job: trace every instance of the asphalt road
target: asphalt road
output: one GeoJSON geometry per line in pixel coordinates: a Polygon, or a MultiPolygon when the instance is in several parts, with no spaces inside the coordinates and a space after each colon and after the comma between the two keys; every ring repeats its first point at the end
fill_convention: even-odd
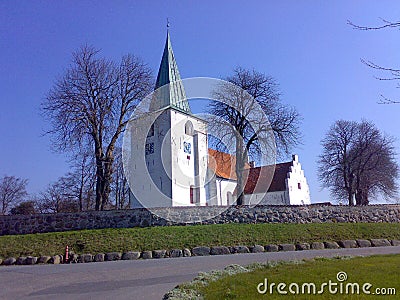
{"type": "Polygon", "coordinates": [[[267,253],[224,255],[216,256],[178,258],[142,260],[63,265],[48,265],[0,267],[0,299],[110,299],[114,300],[125,299],[161,299],[166,292],[180,283],[191,280],[201,271],[209,271],[213,269],[221,269],[230,264],[239,264],[243,265],[258,262],[312,258],[318,256],[331,257],[339,255],[360,255],[389,254],[400,253],[400,246],[387,247],[328,250],[315,250],[267,253]]]}

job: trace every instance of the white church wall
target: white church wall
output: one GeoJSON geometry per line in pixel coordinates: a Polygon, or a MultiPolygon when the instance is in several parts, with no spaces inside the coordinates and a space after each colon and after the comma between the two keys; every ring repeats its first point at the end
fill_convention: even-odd
{"type": "MultiPolygon", "coordinates": [[[[131,138],[131,145],[132,167],[137,174],[143,174],[143,176],[135,176],[132,183],[134,186],[133,190],[134,194],[131,206],[134,207],[140,206],[138,200],[142,206],[149,207],[158,207],[171,206],[172,202],[170,199],[172,194],[171,185],[171,181],[167,173],[171,173],[170,162],[170,149],[166,148],[163,154],[166,168],[163,167],[161,153],[162,141],[170,139],[169,133],[162,129],[169,124],[169,120],[168,115],[164,112],[158,117],[153,126],[154,130],[148,136],[146,131],[140,135],[133,134],[131,138]],[[140,140],[137,136],[144,136],[146,140],[140,140]],[[144,165],[140,162],[144,160],[144,165]],[[144,154],[144,157],[139,154],[144,154]]],[[[137,130],[146,130],[138,124],[137,130]]]]}
{"type": "Polygon", "coordinates": [[[173,206],[183,206],[206,205],[206,196],[205,185],[207,165],[207,148],[208,150],[206,131],[206,125],[203,121],[180,112],[174,110],[170,110],[171,118],[171,146],[172,168],[172,186],[173,206]],[[194,130],[189,134],[185,133],[185,125],[190,121],[194,130]],[[193,201],[191,202],[191,193],[193,201]],[[198,174],[196,177],[196,170],[198,174]]]}
{"type": "Polygon", "coordinates": [[[233,194],[236,187],[236,181],[226,179],[218,178],[216,179],[217,191],[217,204],[215,205],[220,205],[224,206],[233,204],[234,200],[233,194]]]}
{"type": "Polygon", "coordinates": [[[208,157],[208,141],[206,129],[206,125],[200,123],[195,126],[196,133],[197,155],[196,154],[197,159],[198,169],[197,174],[195,174],[196,178],[196,185],[202,187],[199,189],[200,195],[200,205],[207,205],[207,200],[206,185],[207,179],[208,157]]]}
{"type": "Polygon", "coordinates": [[[289,174],[289,176],[286,180],[287,189],[289,194],[290,203],[288,204],[295,205],[311,204],[310,198],[309,187],[305,176],[300,164],[298,160],[298,156],[294,154],[293,161],[293,165],[289,174]]]}
{"type": "Polygon", "coordinates": [[[245,195],[245,204],[248,205],[288,205],[289,203],[289,199],[288,192],[286,191],[277,191],[275,192],[261,193],[249,194],[245,195]]]}

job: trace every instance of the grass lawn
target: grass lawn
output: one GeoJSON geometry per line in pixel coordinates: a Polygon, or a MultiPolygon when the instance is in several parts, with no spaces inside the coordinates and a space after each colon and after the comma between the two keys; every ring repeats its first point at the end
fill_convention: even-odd
{"type": "MultiPolygon", "coordinates": [[[[278,266],[272,267],[264,266],[248,273],[242,273],[230,276],[224,276],[220,279],[205,286],[197,285],[198,289],[206,300],[233,299],[351,299],[400,299],[400,255],[389,255],[383,256],[360,257],[348,259],[318,259],[305,262],[301,264],[278,264],[278,266]],[[297,283],[300,288],[300,293],[302,283],[314,283],[317,287],[316,291],[320,290],[321,284],[330,280],[334,283],[340,283],[336,277],[338,272],[345,272],[347,275],[347,280],[343,281],[343,294],[339,288],[337,294],[330,294],[328,287],[325,287],[323,293],[319,295],[302,294],[294,295],[290,293],[288,287],[290,283],[297,283]],[[272,294],[268,292],[264,294],[257,293],[257,284],[264,282],[266,277],[268,281],[268,287],[272,283],[287,283],[285,290],[289,293],[285,295],[278,294],[275,286],[272,294]],[[360,287],[360,294],[346,295],[346,283],[358,283],[360,287]],[[394,293],[386,288],[394,288],[397,295],[391,296],[376,295],[376,288],[385,288],[387,293],[394,293]],[[363,294],[362,287],[366,282],[372,285],[369,289],[371,295],[363,294]]],[[[380,292],[385,292],[385,290],[380,289],[380,292]]],[[[259,287],[262,291],[263,286],[259,287]]],[[[353,290],[349,288],[350,293],[353,290]]]]}
{"type": "Polygon", "coordinates": [[[115,251],[146,250],[184,248],[190,248],[201,245],[208,246],[222,245],[226,246],[259,244],[264,245],[271,243],[288,243],[322,241],[336,241],[342,239],[364,239],[377,238],[400,239],[400,223],[314,223],[312,224],[229,224],[157,227],[139,228],[111,229],[87,230],[50,233],[7,236],[0,236],[0,257],[4,258],[12,256],[16,257],[26,255],[36,256],[62,254],[67,244],[74,253],[89,253],[94,254],[115,251]]]}

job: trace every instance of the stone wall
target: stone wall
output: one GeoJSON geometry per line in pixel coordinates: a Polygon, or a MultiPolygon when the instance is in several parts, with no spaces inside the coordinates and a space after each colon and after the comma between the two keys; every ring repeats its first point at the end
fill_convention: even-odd
{"type": "Polygon", "coordinates": [[[220,213],[221,207],[181,207],[152,209],[152,213],[143,208],[127,210],[74,213],[46,214],[39,214],[27,216],[20,215],[12,216],[0,216],[0,235],[6,235],[36,233],[85,229],[116,228],[143,227],[152,226],[185,225],[185,223],[175,223],[167,221],[156,215],[169,215],[173,219],[179,219],[200,224],[239,223],[301,223],[342,222],[400,222],[400,205],[376,205],[357,207],[322,205],[308,205],[304,206],[268,206],[246,207],[230,207],[220,213]],[[210,220],[202,221],[206,216],[218,215],[210,220]]]}

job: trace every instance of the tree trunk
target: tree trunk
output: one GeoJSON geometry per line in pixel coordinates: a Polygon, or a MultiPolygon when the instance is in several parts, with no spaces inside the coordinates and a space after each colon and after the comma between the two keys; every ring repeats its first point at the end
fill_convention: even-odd
{"type": "Polygon", "coordinates": [[[362,205],[367,205],[369,204],[368,193],[368,186],[364,191],[362,195],[361,204],[362,205]]]}
{"type": "Polygon", "coordinates": [[[353,200],[353,193],[350,191],[348,191],[348,204],[349,206],[353,206],[354,205],[353,200]]]}
{"type": "Polygon", "coordinates": [[[111,188],[112,177],[113,167],[113,160],[112,152],[110,152],[104,162],[103,183],[102,197],[101,208],[99,209],[104,210],[106,204],[107,204],[111,188]]]}
{"type": "Polygon", "coordinates": [[[357,189],[356,196],[356,205],[359,206],[363,204],[363,191],[359,189],[358,191],[357,189]]]}
{"type": "Polygon", "coordinates": [[[244,151],[243,138],[239,137],[236,142],[236,165],[235,169],[237,177],[237,205],[243,205],[244,203],[244,192],[245,184],[243,174],[244,167],[245,163],[247,160],[246,156],[247,154],[245,150],[244,151]]]}
{"type": "Polygon", "coordinates": [[[97,211],[101,209],[101,204],[103,203],[103,199],[104,179],[104,175],[103,164],[101,158],[96,156],[96,197],[95,210],[97,211]]]}

